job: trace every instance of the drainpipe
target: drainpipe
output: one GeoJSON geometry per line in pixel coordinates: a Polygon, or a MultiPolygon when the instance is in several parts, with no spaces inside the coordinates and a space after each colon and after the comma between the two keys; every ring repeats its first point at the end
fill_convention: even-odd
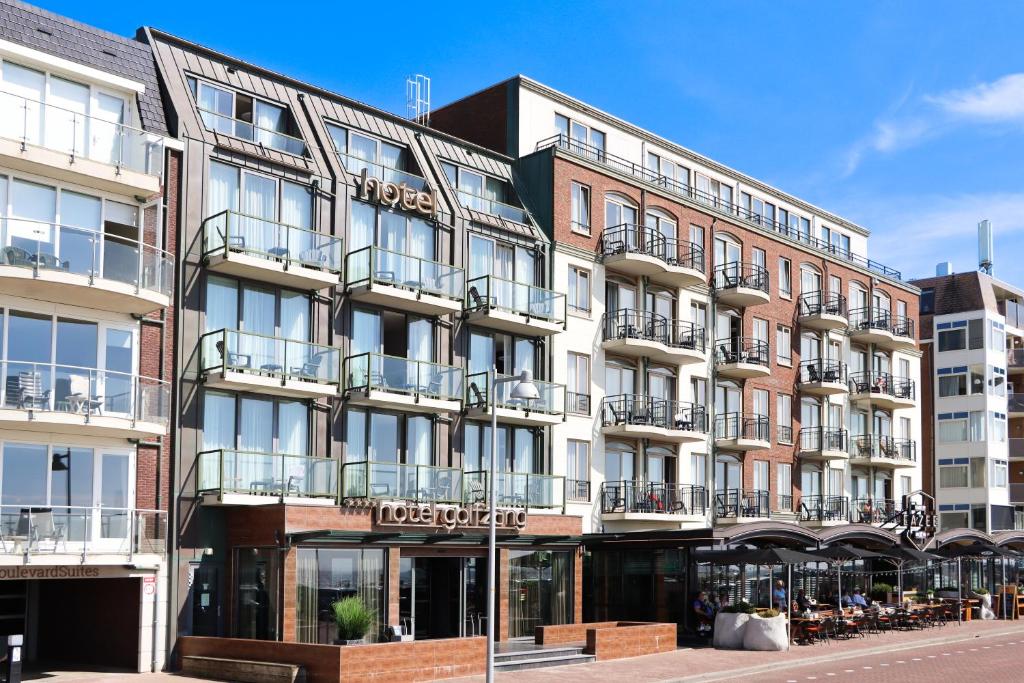
{"type": "MultiPolygon", "coordinates": [[[[712,266],[711,278],[709,282],[709,307],[710,321],[705,319],[705,340],[708,350],[708,375],[709,381],[708,391],[710,395],[705,397],[705,407],[708,433],[707,442],[707,452],[711,457],[710,480],[709,489],[707,493],[710,504],[712,528],[715,522],[715,502],[716,488],[715,475],[716,471],[715,432],[715,401],[717,381],[717,365],[715,361],[715,327],[717,323],[717,296],[713,281],[714,271],[712,266]]],[[[711,245],[713,257],[715,228],[718,218],[713,216],[709,231],[709,240],[705,243],[711,245]]],[[[706,267],[711,264],[706,251],[705,252],[706,267]]]]}

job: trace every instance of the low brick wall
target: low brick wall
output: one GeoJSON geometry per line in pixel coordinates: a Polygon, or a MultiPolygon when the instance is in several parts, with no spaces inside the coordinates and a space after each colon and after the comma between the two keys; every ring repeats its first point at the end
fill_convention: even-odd
{"type": "Polygon", "coordinates": [[[641,623],[619,622],[614,626],[592,628],[587,631],[587,644],[585,652],[594,655],[598,661],[631,657],[674,651],[677,646],[677,625],[670,623],[641,623]]]}
{"type": "Polygon", "coordinates": [[[535,628],[535,643],[541,645],[551,645],[571,643],[581,643],[587,641],[587,631],[593,629],[614,627],[624,622],[604,622],[581,623],[557,625],[539,626],[535,628]]]}
{"type": "Polygon", "coordinates": [[[486,665],[486,639],[482,637],[342,646],[226,638],[190,637],[178,638],[178,656],[202,656],[295,664],[305,668],[308,683],[383,683],[387,681],[425,681],[484,673],[486,665]]]}

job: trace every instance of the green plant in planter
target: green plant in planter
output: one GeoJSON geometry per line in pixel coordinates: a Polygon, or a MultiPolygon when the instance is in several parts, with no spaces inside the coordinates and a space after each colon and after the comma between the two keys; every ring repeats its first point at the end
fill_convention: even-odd
{"type": "Polygon", "coordinates": [[[741,601],[725,607],[721,609],[722,613],[731,613],[755,614],[755,608],[745,601],[741,601]]]}
{"type": "Polygon", "coordinates": [[[988,589],[984,588],[979,588],[972,591],[976,594],[981,595],[988,595],[989,593],[988,589]]]}
{"type": "Polygon", "coordinates": [[[331,607],[338,630],[338,640],[343,641],[349,641],[360,640],[364,638],[373,621],[373,615],[360,598],[352,596],[334,602],[331,607]]]}
{"type": "Polygon", "coordinates": [[[888,594],[893,592],[893,586],[889,584],[880,582],[875,582],[871,588],[870,595],[873,600],[882,601],[886,600],[888,594]]]}
{"type": "Polygon", "coordinates": [[[771,618],[778,617],[780,613],[777,609],[772,608],[762,612],[759,616],[762,618],[771,618]]]}

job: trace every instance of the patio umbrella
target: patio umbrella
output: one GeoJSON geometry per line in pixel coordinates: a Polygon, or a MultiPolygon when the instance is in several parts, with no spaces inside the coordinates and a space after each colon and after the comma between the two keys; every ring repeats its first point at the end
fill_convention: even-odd
{"type": "Polygon", "coordinates": [[[837,570],[837,591],[840,609],[842,609],[841,570],[841,565],[846,562],[859,559],[878,558],[886,557],[883,554],[846,545],[838,545],[815,551],[818,555],[829,559],[827,560],[835,565],[837,570]]]}
{"type": "MultiPolygon", "coordinates": [[[[958,573],[958,600],[962,602],[961,569],[961,560],[965,557],[971,558],[988,559],[999,557],[1002,567],[1003,582],[1005,586],[1005,557],[1019,557],[1020,554],[1010,549],[983,542],[976,542],[969,545],[950,545],[937,549],[936,553],[944,557],[957,559],[958,573]]],[[[1000,598],[1004,619],[1005,617],[1005,595],[1000,598]]]]}
{"type": "Polygon", "coordinates": [[[926,562],[935,559],[941,559],[941,556],[922,551],[912,547],[895,546],[885,550],[882,554],[884,558],[897,566],[898,574],[898,602],[902,602],[902,568],[906,562],[926,562]]]}

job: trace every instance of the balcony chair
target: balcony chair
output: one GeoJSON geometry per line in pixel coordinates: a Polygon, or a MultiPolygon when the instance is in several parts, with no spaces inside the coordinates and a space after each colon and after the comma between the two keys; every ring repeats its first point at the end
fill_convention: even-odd
{"type": "Polygon", "coordinates": [[[624,490],[621,485],[604,483],[603,491],[602,512],[608,513],[621,512],[626,512],[626,501],[624,495],[624,490]]]}
{"type": "Polygon", "coordinates": [[[7,397],[7,404],[22,409],[37,409],[44,410],[48,408],[50,400],[51,390],[43,388],[42,375],[36,372],[19,372],[17,376],[8,376],[6,389],[7,397]]]}
{"type": "Polygon", "coordinates": [[[469,389],[473,397],[472,405],[487,408],[487,402],[476,382],[470,382],[469,389]]]}
{"type": "Polygon", "coordinates": [[[31,267],[34,265],[29,252],[19,247],[13,246],[8,246],[0,249],[0,265],[7,265],[25,267],[31,267]]]}
{"type": "Polygon", "coordinates": [[[808,379],[806,380],[810,383],[818,383],[822,381],[822,378],[816,365],[808,365],[804,367],[806,367],[808,379]]]}
{"type": "Polygon", "coordinates": [[[418,387],[418,392],[424,394],[431,396],[440,396],[444,378],[442,373],[439,372],[432,375],[428,384],[418,387]]]}
{"type": "Polygon", "coordinates": [[[225,349],[224,340],[216,341],[215,346],[225,364],[232,369],[251,369],[252,357],[248,354],[229,352],[225,353],[225,349]]]}
{"type": "Polygon", "coordinates": [[[323,358],[328,352],[316,352],[305,361],[302,366],[290,368],[290,374],[299,376],[305,379],[310,379],[314,380],[318,379],[323,358]]]}
{"type": "Polygon", "coordinates": [[[70,266],[69,261],[61,261],[54,255],[43,253],[31,255],[30,259],[41,269],[46,270],[55,270],[68,271],[70,266]]]}
{"type": "Polygon", "coordinates": [[[92,394],[90,376],[72,373],[69,378],[69,385],[70,391],[68,399],[73,411],[87,414],[102,414],[103,404],[103,395],[92,394]]]}
{"type": "Polygon", "coordinates": [[[480,309],[487,310],[492,307],[497,307],[497,302],[496,297],[490,296],[486,297],[482,296],[475,285],[469,288],[468,293],[473,303],[473,307],[476,309],[480,309]]]}
{"type": "Polygon", "coordinates": [[[302,266],[313,267],[322,269],[326,266],[328,259],[326,252],[315,247],[306,249],[300,252],[299,259],[302,266]]]}
{"type": "Polygon", "coordinates": [[[630,411],[630,424],[643,425],[648,425],[653,424],[653,417],[649,405],[645,402],[633,402],[630,411]]]}
{"type": "Polygon", "coordinates": [[[53,542],[52,552],[56,553],[59,544],[66,545],[64,534],[64,525],[54,524],[52,508],[22,508],[18,519],[16,535],[27,539],[29,551],[35,545],[36,551],[40,549],[41,542],[53,542]]]}
{"type": "Polygon", "coordinates": [[[693,419],[692,415],[688,415],[685,413],[678,413],[673,416],[673,418],[675,429],[685,431],[689,431],[693,430],[693,419]]]}
{"type": "Polygon", "coordinates": [[[486,491],[483,480],[479,478],[472,478],[467,480],[467,503],[471,505],[474,504],[483,504],[486,500],[486,491]]]}
{"type": "Polygon", "coordinates": [[[734,363],[743,362],[741,359],[741,352],[732,350],[726,344],[720,344],[719,349],[723,363],[734,363]]]}

